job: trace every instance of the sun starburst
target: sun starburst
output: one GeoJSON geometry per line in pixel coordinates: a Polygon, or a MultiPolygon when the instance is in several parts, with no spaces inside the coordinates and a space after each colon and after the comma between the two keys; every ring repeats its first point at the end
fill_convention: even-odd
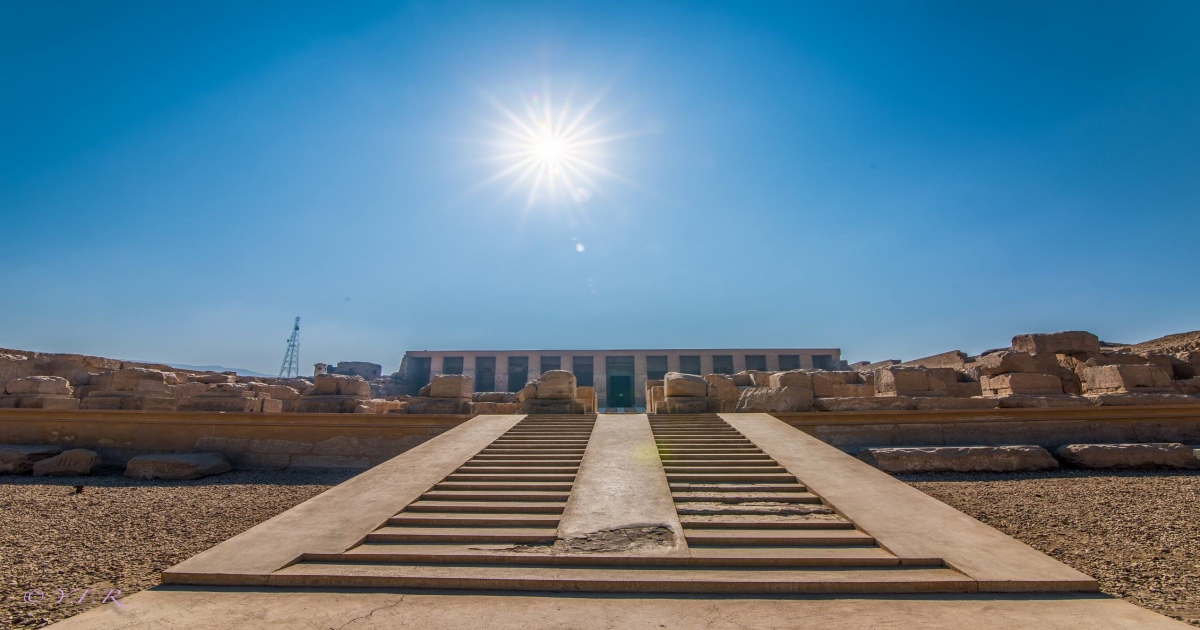
{"type": "Polygon", "coordinates": [[[527,93],[520,98],[518,107],[510,107],[493,97],[488,98],[500,115],[502,121],[492,125],[499,134],[501,139],[488,143],[497,148],[492,160],[500,164],[500,169],[484,183],[510,181],[506,193],[514,193],[524,188],[527,209],[543,202],[553,206],[566,202],[580,206],[590,201],[598,193],[602,179],[622,179],[606,167],[606,146],[627,135],[607,133],[605,129],[612,118],[599,118],[596,113],[600,98],[595,99],[580,107],[572,107],[573,99],[570,95],[559,105],[552,103],[549,88],[539,92],[527,93]]]}

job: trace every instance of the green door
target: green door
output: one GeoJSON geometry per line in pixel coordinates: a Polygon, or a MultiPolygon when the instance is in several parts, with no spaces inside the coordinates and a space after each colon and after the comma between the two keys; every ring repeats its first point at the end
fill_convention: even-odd
{"type": "Polygon", "coordinates": [[[607,407],[634,407],[633,385],[632,376],[608,376],[607,407]]]}

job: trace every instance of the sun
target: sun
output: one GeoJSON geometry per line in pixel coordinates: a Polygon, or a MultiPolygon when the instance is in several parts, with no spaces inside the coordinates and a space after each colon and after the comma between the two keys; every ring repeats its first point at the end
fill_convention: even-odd
{"type": "Polygon", "coordinates": [[[497,151],[489,160],[500,164],[500,169],[483,183],[509,180],[508,194],[524,188],[526,192],[526,209],[542,203],[553,206],[565,203],[580,206],[594,200],[604,179],[623,179],[607,168],[610,144],[629,135],[614,133],[609,129],[612,119],[598,116],[600,98],[576,107],[574,95],[570,94],[560,103],[551,99],[549,86],[539,92],[523,93],[519,99],[511,99],[506,103],[494,97],[487,97],[500,115],[500,121],[491,125],[500,138],[487,143],[497,151]]]}

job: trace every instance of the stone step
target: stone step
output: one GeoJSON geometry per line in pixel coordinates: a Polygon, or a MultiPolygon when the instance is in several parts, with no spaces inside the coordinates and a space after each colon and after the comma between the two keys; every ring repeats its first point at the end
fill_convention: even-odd
{"type": "Polygon", "coordinates": [[[578,466],[527,465],[517,466],[471,465],[465,465],[456,470],[457,473],[482,474],[493,474],[526,473],[532,472],[550,474],[566,474],[573,475],[578,471],[578,466]]]}
{"type": "Polygon", "coordinates": [[[451,491],[436,490],[425,492],[419,500],[426,501],[464,501],[471,502],[494,501],[519,502],[566,502],[569,496],[569,489],[564,491],[483,489],[478,490],[471,489],[451,491]]]}
{"type": "Polygon", "coordinates": [[[462,542],[551,543],[555,540],[557,531],[555,527],[441,527],[397,526],[387,525],[367,534],[367,542],[462,542]]]}
{"type": "Polygon", "coordinates": [[[625,567],[492,565],[476,566],[355,563],[324,563],[305,561],[272,573],[268,582],[269,586],[466,589],[582,592],[796,594],[845,593],[860,594],[885,593],[955,593],[976,591],[976,582],[951,569],[918,567],[854,568],[696,568],[648,567],[631,570],[625,567]]]}
{"type": "Polygon", "coordinates": [[[406,511],[389,519],[387,524],[409,526],[452,526],[456,527],[471,526],[494,527],[557,527],[560,519],[556,514],[547,515],[511,513],[495,513],[477,514],[446,512],[424,512],[410,513],[406,511]]]}
{"type": "Polygon", "coordinates": [[[480,453],[471,459],[469,463],[482,462],[527,462],[581,463],[582,456],[572,455],[520,455],[486,454],[480,453]]]}
{"type": "Polygon", "coordinates": [[[796,482],[795,477],[789,473],[683,473],[666,473],[669,482],[700,482],[717,483],[740,482],[796,482]]]}
{"type": "MultiPolygon", "coordinates": [[[[776,547],[762,546],[743,548],[697,546],[690,549],[689,556],[646,556],[596,553],[548,555],[515,550],[510,545],[500,544],[402,543],[380,543],[370,542],[341,553],[305,554],[304,560],[326,562],[429,563],[575,565],[606,566],[719,567],[740,566],[836,566],[840,567],[899,566],[900,559],[880,547],[843,545],[829,546],[776,547]]],[[[941,560],[928,560],[925,566],[942,566],[941,560]]]]}
{"type": "Polygon", "coordinates": [[[711,465],[707,463],[703,465],[681,465],[664,463],[665,472],[669,475],[700,473],[756,473],[785,473],[786,469],[776,464],[748,465],[711,465]]]}
{"type": "Polygon", "coordinates": [[[661,455],[692,455],[703,456],[726,455],[760,455],[765,454],[758,447],[753,446],[722,448],[699,448],[693,447],[665,448],[660,446],[658,449],[661,455]]]}
{"type": "Polygon", "coordinates": [[[769,461],[775,461],[763,453],[715,453],[713,454],[666,454],[660,455],[664,462],[669,461],[678,461],[682,462],[689,461],[754,461],[758,460],[769,461]]]}
{"type": "Polygon", "coordinates": [[[558,482],[572,482],[575,478],[575,474],[538,474],[534,473],[522,474],[485,474],[459,473],[452,473],[446,477],[446,482],[452,482],[521,481],[558,482]]]}
{"type": "Polygon", "coordinates": [[[807,492],[806,486],[796,483],[774,484],[768,483],[723,484],[704,483],[669,483],[670,489],[677,492],[722,492],[726,491],[741,492],[753,491],[766,492],[807,492]]]}
{"type": "Polygon", "coordinates": [[[815,504],[821,502],[818,496],[805,492],[795,492],[789,493],[767,492],[760,493],[752,492],[695,492],[691,491],[681,492],[672,491],[672,496],[677,503],[693,501],[702,502],[729,503],[770,502],[779,503],[804,503],[815,504]]]}
{"type": "Polygon", "coordinates": [[[568,455],[578,457],[582,456],[585,449],[538,449],[503,447],[488,447],[479,453],[479,455],[531,455],[535,456],[546,455],[568,455]]]}
{"type": "Polygon", "coordinates": [[[684,535],[689,545],[708,545],[739,546],[762,545],[836,545],[841,544],[866,545],[876,543],[874,538],[858,530],[829,528],[823,529],[791,529],[787,530],[765,529],[729,529],[695,528],[685,526],[684,535]]]}
{"type": "Polygon", "coordinates": [[[419,500],[404,507],[403,513],[416,513],[431,512],[446,513],[450,512],[465,513],[530,513],[561,514],[567,503],[540,502],[488,501],[484,502],[462,501],[449,501],[439,500],[433,501],[419,500]]]}
{"type": "Polygon", "coordinates": [[[553,482],[484,481],[445,481],[434,485],[433,489],[439,491],[454,491],[465,490],[469,491],[480,490],[533,490],[569,492],[573,483],[553,482]]]}
{"type": "Polygon", "coordinates": [[[771,515],[756,514],[752,515],[743,515],[721,513],[705,515],[680,515],[680,522],[685,528],[720,529],[853,529],[854,525],[849,521],[830,515],[817,515],[824,518],[816,519],[800,515],[790,517],[786,516],[771,518],[771,515]]]}

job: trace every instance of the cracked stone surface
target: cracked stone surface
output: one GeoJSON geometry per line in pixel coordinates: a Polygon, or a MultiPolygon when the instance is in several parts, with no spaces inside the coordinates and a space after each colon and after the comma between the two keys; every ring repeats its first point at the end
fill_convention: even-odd
{"type": "Polygon", "coordinates": [[[650,526],[648,527],[624,528],[592,533],[582,536],[556,540],[552,545],[517,545],[506,550],[551,555],[562,555],[584,553],[627,553],[674,547],[676,543],[676,536],[668,526],[650,526]]]}

